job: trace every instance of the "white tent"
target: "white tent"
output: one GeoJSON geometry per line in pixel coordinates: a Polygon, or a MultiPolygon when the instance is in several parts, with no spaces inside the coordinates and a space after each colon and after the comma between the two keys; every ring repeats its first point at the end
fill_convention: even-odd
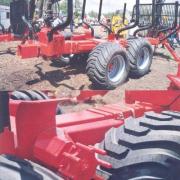
{"type": "Polygon", "coordinates": [[[0,23],[6,28],[8,28],[10,25],[10,7],[8,6],[0,5],[0,23]]]}

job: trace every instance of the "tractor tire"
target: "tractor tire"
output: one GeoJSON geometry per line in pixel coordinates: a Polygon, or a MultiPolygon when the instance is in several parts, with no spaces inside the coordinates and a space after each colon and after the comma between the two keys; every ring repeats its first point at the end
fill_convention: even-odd
{"type": "Polygon", "coordinates": [[[24,93],[20,91],[14,91],[11,95],[11,97],[10,98],[14,100],[22,100],[31,101],[31,97],[30,97],[24,93]]]}
{"type": "MultiPolygon", "coordinates": [[[[11,95],[11,99],[16,100],[32,101],[41,100],[48,100],[49,98],[46,94],[40,91],[34,90],[29,90],[25,91],[14,91],[11,95]]],[[[58,105],[56,111],[56,115],[64,114],[63,113],[61,109],[60,105],[58,105]]]]}
{"type": "Polygon", "coordinates": [[[112,168],[108,169],[101,167],[96,171],[106,179],[117,180],[148,180],[152,179],[157,180],[178,180],[180,176],[180,112],[165,111],[159,114],[152,112],[145,113],[145,116],[136,119],[131,117],[125,120],[124,125],[118,128],[113,128],[105,134],[105,140],[99,144],[99,148],[103,149],[107,152],[106,156],[99,155],[99,158],[103,160],[112,164],[112,168]]]}
{"type": "Polygon", "coordinates": [[[145,75],[150,72],[150,70],[152,63],[153,55],[153,51],[152,47],[148,41],[146,39],[142,38],[131,38],[129,39],[128,40],[128,46],[127,50],[130,63],[130,67],[131,67],[130,73],[132,76],[133,77],[141,77],[145,75]]]}
{"type": "Polygon", "coordinates": [[[31,98],[32,101],[40,100],[44,100],[49,98],[43,93],[44,95],[44,97],[40,95],[40,94],[33,90],[28,90],[26,91],[20,91],[22,92],[27,95],[27,96],[31,98]]]}
{"type": "Polygon", "coordinates": [[[128,76],[130,68],[129,62],[126,51],[117,43],[106,42],[108,43],[103,43],[99,45],[91,52],[87,61],[87,65],[86,70],[88,76],[91,82],[97,87],[103,89],[113,89],[117,87],[121,84],[125,82],[128,76]]]}
{"type": "Polygon", "coordinates": [[[0,180],[44,180],[63,180],[62,178],[57,175],[53,172],[49,170],[48,169],[30,161],[24,160],[22,160],[16,157],[8,155],[1,155],[0,158],[0,180]]]}

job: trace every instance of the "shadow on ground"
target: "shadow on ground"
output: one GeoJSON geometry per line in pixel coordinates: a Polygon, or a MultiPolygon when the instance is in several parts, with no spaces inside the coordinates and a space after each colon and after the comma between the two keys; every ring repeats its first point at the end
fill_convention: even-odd
{"type": "Polygon", "coordinates": [[[56,88],[60,86],[65,86],[68,88],[73,90],[74,88],[69,85],[67,85],[63,83],[61,83],[62,81],[71,79],[71,76],[74,75],[81,74],[85,74],[85,68],[84,63],[79,64],[63,65],[56,62],[52,62],[50,65],[50,66],[55,67],[60,69],[46,72],[43,72],[42,63],[36,64],[34,67],[37,69],[36,74],[40,77],[26,82],[27,85],[33,85],[40,82],[45,80],[49,82],[52,86],[56,88]]]}

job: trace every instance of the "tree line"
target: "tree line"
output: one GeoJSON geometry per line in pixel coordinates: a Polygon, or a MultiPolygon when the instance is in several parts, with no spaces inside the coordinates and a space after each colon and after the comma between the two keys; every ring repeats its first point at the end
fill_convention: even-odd
{"type": "Polygon", "coordinates": [[[9,5],[11,1],[12,0],[0,0],[0,5],[9,5]]]}

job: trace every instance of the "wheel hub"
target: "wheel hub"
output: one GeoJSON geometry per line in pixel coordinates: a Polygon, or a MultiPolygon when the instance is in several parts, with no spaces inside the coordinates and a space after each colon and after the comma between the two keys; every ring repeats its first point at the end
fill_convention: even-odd
{"type": "Polygon", "coordinates": [[[147,47],[143,47],[141,51],[140,49],[140,53],[138,58],[137,63],[138,68],[143,70],[144,69],[146,68],[150,60],[150,53],[148,48],[147,47]]]}
{"type": "Polygon", "coordinates": [[[110,81],[114,82],[114,83],[119,81],[122,77],[123,74],[125,70],[125,63],[124,58],[120,55],[115,56],[109,63],[108,66],[108,77],[110,81]]]}

